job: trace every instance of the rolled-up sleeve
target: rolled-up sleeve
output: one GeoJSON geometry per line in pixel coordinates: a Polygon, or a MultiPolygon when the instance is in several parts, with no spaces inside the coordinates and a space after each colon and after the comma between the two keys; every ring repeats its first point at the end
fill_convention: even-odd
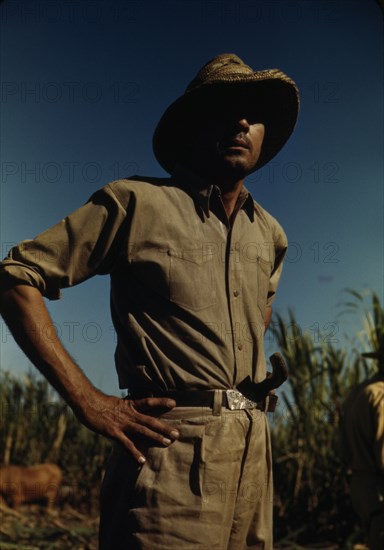
{"type": "Polygon", "coordinates": [[[6,288],[19,284],[36,287],[44,296],[52,300],[59,299],[61,294],[60,290],[77,284],[97,274],[109,273],[120,256],[118,243],[122,237],[122,228],[126,219],[126,210],[117,198],[110,185],[93,194],[87,203],[62,220],[54,226],[31,240],[25,240],[10,250],[9,254],[0,264],[0,288],[6,288]]]}

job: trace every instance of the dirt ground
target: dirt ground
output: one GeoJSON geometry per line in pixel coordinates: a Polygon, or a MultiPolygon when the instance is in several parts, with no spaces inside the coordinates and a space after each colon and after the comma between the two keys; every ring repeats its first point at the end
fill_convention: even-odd
{"type": "MultiPolygon", "coordinates": [[[[11,509],[0,504],[0,550],[98,550],[98,516],[90,517],[79,512],[70,507],[65,507],[50,513],[45,507],[34,505],[22,506],[17,509],[11,509]]],[[[338,545],[316,544],[308,546],[302,546],[288,540],[276,542],[275,550],[339,550],[338,545]]],[[[369,550],[365,545],[354,544],[349,546],[350,550],[369,550]]]]}
{"type": "Polygon", "coordinates": [[[38,506],[22,506],[16,510],[0,505],[0,550],[97,550],[98,517],[88,517],[71,508],[65,508],[58,511],[48,512],[45,508],[38,506]]]}

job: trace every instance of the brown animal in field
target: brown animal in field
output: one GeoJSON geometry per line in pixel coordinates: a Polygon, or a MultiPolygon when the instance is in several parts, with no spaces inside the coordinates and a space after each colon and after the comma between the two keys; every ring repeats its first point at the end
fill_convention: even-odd
{"type": "Polygon", "coordinates": [[[62,480],[62,471],[57,465],[47,463],[28,467],[12,465],[0,467],[0,501],[2,500],[12,507],[16,507],[23,503],[32,502],[40,502],[45,501],[49,510],[55,505],[62,480]]]}

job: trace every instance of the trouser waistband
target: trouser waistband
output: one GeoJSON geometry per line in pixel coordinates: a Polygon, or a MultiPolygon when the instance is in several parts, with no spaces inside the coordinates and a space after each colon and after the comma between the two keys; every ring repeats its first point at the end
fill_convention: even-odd
{"type": "Polygon", "coordinates": [[[169,390],[161,392],[130,392],[128,398],[131,399],[141,399],[151,397],[157,397],[161,398],[165,397],[176,400],[176,406],[185,407],[209,407],[213,408],[218,403],[223,407],[233,410],[250,409],[255,408],[265,412],[274,412],[276,407],[278,397],[271,392],[264,400],[258,402],[250,400],[244,396],[237,390],[229,389],[231,390],[199,390],[185,391],[169,390]]]}

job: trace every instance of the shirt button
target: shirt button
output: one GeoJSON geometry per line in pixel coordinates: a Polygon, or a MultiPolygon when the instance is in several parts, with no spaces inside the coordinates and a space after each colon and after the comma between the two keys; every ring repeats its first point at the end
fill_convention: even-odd
{"type": "Polygon", "coordinates": [[[238,290],[234,290],[233,293],[234,296],[237,297],[238,297],[240,293],[239,292],[238,290]]]}
{"type": "Polygon", "coordinates": [[[239,351],[240,351],[244,348],[243,347],[242,343],[238,343],[238,347],[237,345],[239,351]]]}

